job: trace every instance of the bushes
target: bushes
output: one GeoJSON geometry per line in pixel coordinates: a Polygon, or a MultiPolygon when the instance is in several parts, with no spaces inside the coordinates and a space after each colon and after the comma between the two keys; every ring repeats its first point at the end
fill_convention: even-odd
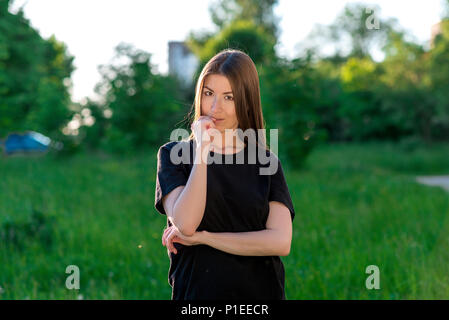
{"type": "Polygon", "coordinates": [[[52,138],[56,137],[62,126],[72,117],[68,106],[70,102],[69,91],[69,82],[71,74],[74,69],[73,64],[73,58],[68,54],[66,46],[53,36],[48,39],[43,39],[24,16],[23,11],[13,14],[8,11],[8,5],[10,1],[1,1],[0,10],[0,137],[4,137],[10,132],[14,132],[30,130],[39,132],[52,138]]]}
{"type": "Polygon", "coordinates": [[[103,79],[97,86],[97,92],[105,98],[100,102],[88,101],[83,107],[89,110],[96,123],[91,126],[84,126],[80,129],[83,136],[83,141],[89,149],[100,148],[108,152],[121,153],[130,153],[137,149],[153,147],[162,143],[169,134],[169,130],[175,129],[176,122],[181,120],[187,111],[183,104],[183,90],[175,78],[156,74],[150,62],[150,54],[126,44],[120,44],[116,49],[116,59],[127,62],[119,65],[113,64],[100,67],[103,79]]]}
{"type": "Polygon", "coordinates": [[[275,128],[279,130],[279,156],[285,158],[289,164],[298,168],[302,166],[307,156],[313,148],[315,146],[326,139],[326,132],[316,126],[319,121],[319,116],[317,112],[319,101],[314,99],[316,92],[318,88],[315,84],[316,79],[313,71],[309,69],[307,61],[299,60],[295,60],[291,62],[281,59],[274,59],[271,64],[266,64],[260,67],[261,96],[264,115],[267,126],[267,138],[270,129],[275,128]]]}

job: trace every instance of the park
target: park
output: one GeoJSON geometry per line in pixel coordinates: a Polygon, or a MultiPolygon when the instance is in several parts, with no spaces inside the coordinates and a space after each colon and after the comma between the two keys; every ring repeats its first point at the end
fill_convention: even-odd
{"type": "MultiPolygon", "coordinates": [[[[167,25],[145,29],[144,42],[135,42],[126,35],[139,34],[136,29],[118,34],[113,27],[136,27],[153,19],[142,18],[139,12],[159,12],[160,24],[171,21],[171,10],[128,5],[121,1],[109,5],[99,1],[89,7],[67,0],[62,8],[49,0],[36,3],[7,0],[0,3],[0,146],[3,150],[0,159],[0,300],[51,299],[103,299],[170,300],[172,292],[167,275],[171,261],[161,239],[168,220],[155,209],[159,147],[172,140],[171,133],[181,133],[184,139],[191,133],[196,97],[201,94],[196,85],[204,64],[220,51],[230,47],[247,52],[257,69],[259,95],[254,98],[248,90],[234,93],[236,100],[222,100],[236,105],[236,117],[250,123],[242,97],[261,107],[263,118],[257,118],[282,165],[296,215],[292,225],[291,251],[281,259],[285,268],[285,294],[287,300],[401,300],[449,298],[449,243],[446,238],[449,231],[449,1],[442,1],[435,25],[425,21],[427,9],[414,2],[408,10],[387,11],[389,5],[379,0],[373,5],[343,1],[328,3],[316,13],[312,4],[289,8],[286,1],[215,0],[192,20],[209,21],[216,28],[201,32],[192,24],[182,41],[175,41],[163,31],[164,42],[153,45],[166,53],[167,73],[160,72],[155,61],[159,57],[142,44],[158,40],[149,30],[165,30],[167,25]],[[306,23],[297,19],[293,28],[281,28],[275,12],[288,19],[290,10],[310,17],[334,17],[325,24],[311,26],[307,37],[284,41],[280,34],[306,28],[306,23]],[[64,23],[74,11],[87,12],[86,25],[100,16],[107,16],[101,25],[72,38],[61,31],[71,23],[64,23]],[[86,64],[99,75],[89,88],[96,91],[80,95],[80,73],[86,64]],[[411,14],[421,13],[425,39],[417,38],[403,25],[411,14]],[[279,54],[279,44],[295,43],[298,49],[291,57],[279,54]],[[80,37],[83,43],[98,43],[98,56],[91,49],[85,56],[77,44],[80,37]],[[101,39],[110,39],[116,45],[106,53],[100,50],[101,39]],[[44,14],[50,4],[61,19],[49,20],[44,14]],[[77,278],[68,273],[64,272],[69,265],[78,267],[77,278]],[[119,24],[116,17],[140,22],[119,24]],[[46,25],[41,21],[48,21],[52,35],[44,35],[46,25]],[[367,265],[378,269],[365,272],[367,265]]],[[[266,312],[262,304],[251,309],[235,304],[226,312],[266,312]]],[[[211,315],[218,310],[189,306],[185,313],[211,315]]],[[[183,7],[183,2],[166,2],[183,7]]]]}

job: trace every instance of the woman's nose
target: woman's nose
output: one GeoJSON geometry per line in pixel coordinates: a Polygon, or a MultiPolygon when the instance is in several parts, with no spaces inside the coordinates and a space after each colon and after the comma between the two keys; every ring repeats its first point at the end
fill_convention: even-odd
{"type": "Polygon", "coordinates": [[[215,98],[212,104],[211,110],[214,111],[219,108],[219,102],[217,98],[215,98]]]}

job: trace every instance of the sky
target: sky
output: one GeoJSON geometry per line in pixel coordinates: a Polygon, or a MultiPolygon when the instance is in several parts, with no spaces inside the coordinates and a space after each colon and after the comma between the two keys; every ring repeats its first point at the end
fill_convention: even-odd
{"type": "MultiPolygon", "coordinates": [[[[209,10],[210,0],[167,0],[161,1],[147,0],[16,0],[11,8],[13,12],[23,5],[25,16],[45,39],[53,35],[67,45],[68,52],[75,57],[74,63],[75,69],[72,75],[73,88],[71,93],[73,101],[82,102],[85,97],[96,99],[94,92],[94,85],[101,80],[97,69],[98,65],[110,63],[114,55],[114,48],[121,42],[129,43],[152,54],[151,63],[157,66],[156,71],[164,74],[168,73],[168,41],[184,41],[189,31],[216,30],[210,18],[209,10]]],[[[316,24],[330,25],[347,4],[361,1],[327,0],[279,0],[274,12],[281,19],[279,25],[281,32],[278,50],[279,55],[290,58],[296,55],[299,43],[304,40],[316,24]]],[[[417,1],[401,0],[362,1],[366,4],[379,6],[382,11],[374,13],[381,18],[396,17],[401,25],[419,42],[426,45],[430,38],[431,26],[440,21],[443,11],[443,0],[421,0],[417,1]]]]}

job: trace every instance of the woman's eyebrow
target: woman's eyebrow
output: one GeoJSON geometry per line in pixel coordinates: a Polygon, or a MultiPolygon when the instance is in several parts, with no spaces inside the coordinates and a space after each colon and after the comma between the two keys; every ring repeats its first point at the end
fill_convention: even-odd
{"type": "MultiPolygon", "coordinates": [[[[203,86],[206,88],[213,92],[215,91],[210,88],[206,86],[203,86]]],[[[228,92],[224,92],[224,94],[228,94],[231,93],[232,95],[232,91],[228,92]]]]}

